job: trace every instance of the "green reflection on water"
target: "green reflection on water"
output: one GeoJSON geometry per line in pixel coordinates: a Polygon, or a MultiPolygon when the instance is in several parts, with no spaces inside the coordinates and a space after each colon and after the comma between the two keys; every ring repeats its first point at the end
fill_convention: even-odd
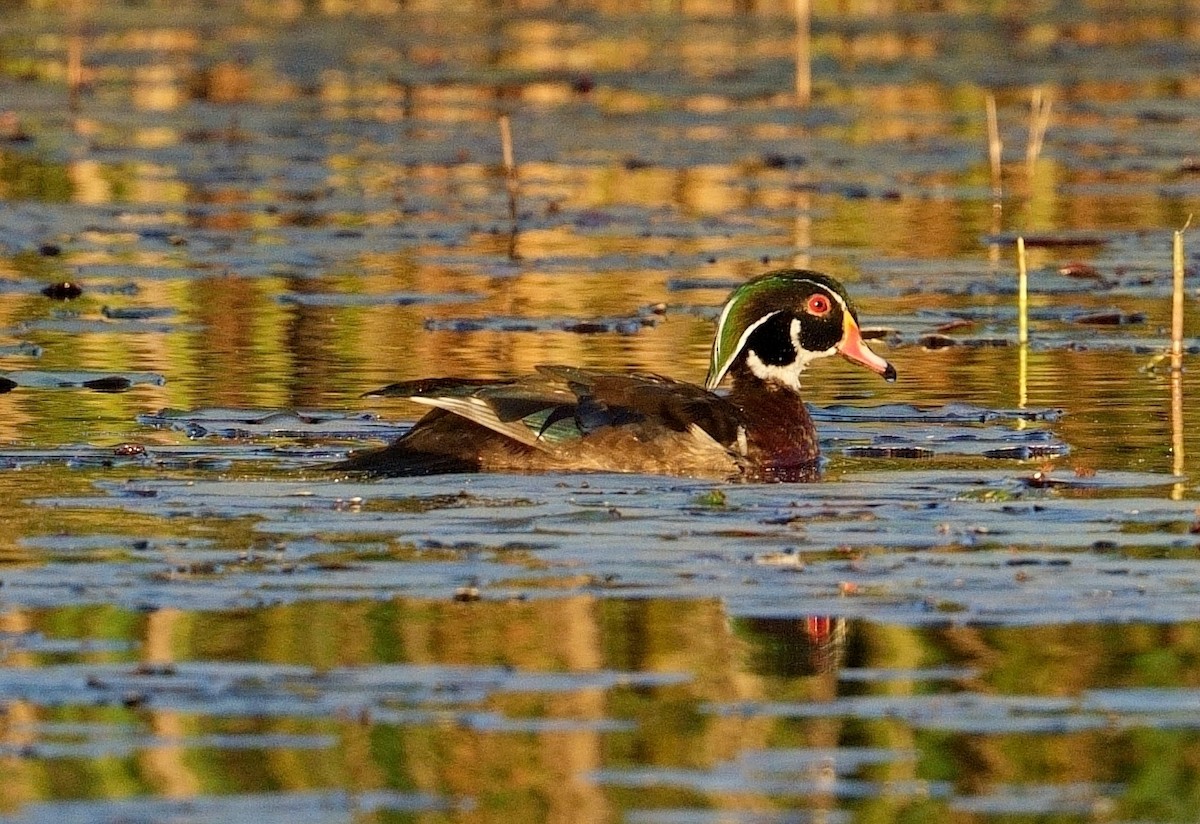
{"type": "MultiPolygon", "coordinates": [[[[8,4],[0,48],[6,98],[0,124],[0,345],[30,341],[43,355],[0,355],[0,371],[85,370],[161,372],[168,383],[117,394],[22,387],[0,398],[0,442],[67,458],[81,445],[188,445],[185,434],[137,425],[136,415],[165,407],[368,408],[401,420],[419,410],[357,399],[363,390],[426,375],[509,376],[549,361],[645,370],[701,381],[716,309],[730,284],[779,264],[814,265],[847,279],[869,323],[996,309],[964,335],[1008,336],[1012,252],[986,239],[994,232],[1109,232],[1101,246],[1033,248],[1034,308],[1142,312],[1144,324],[1113,329],[1033,318],[1034,346],[923,348],[912,341],[887,353],[902,375],[893,387],[836,363],[812,371],[806,390],[814,403],[1063,407],[1051,430],[1073,449],[1053,464],[1075,472],[1173,469],[1172,434],[1180,431],[1187,473],[1200,453],[1196,370],[1183,374],[1184,420],[1170,420],[1166,375],[1143,369],[1167,319],[1160,283],[1167,255],[1145,236],[1183,225],[1194,199],[1194,10],[1186,4],[971,4],[815,3],[816,106],[798,112],[789,93],[793,2],[609,4],[292,3],[193,7],[163,3],[8,4]],[[429,330],[425,321],[631,317],[662,301],[666,316],[634,335],[429,330]],[[512,111],[522,200],[512,262],[495,115],[512,111]],[[981,101],[997,88],[1005,149],[1003,210],[993,211],[981,101]],[[1043,86],[1056,102],[1045,155],[1027,171],[1022,157],[1030,89],[1043,86]],[[1072,289],[1056,268],[1078,259],[1122,287],[1072,289]],[[104,308],[168,310],[161,324],[111,325],[104,308]],[[67,304],[42,297],[41,286],[79,279],[85,296],[67,304]],[[464,303],[393,303],[388,295],[477,295],[464,303]],[[286,300],[326,293],[380,298],[350,306],[286,300]],[[714,282],[713,288],[675,289],[678,278],[714,282]]],[[[8,694],[0,704],[0,809],[18,814],[37,801],[300,792],[309,789],[426,791],[475,806],[415,820],[609,821],[645,808],[845,811],[856,821],[983,820],[936,793],[874,787],[858,798],[723,780],[740,756],[791,749],[873,747],[916,754],[861,766],[845,777],[881,782],[947,781],[960,799],[1027,785],[1080,789],[1087,811],[1035,810],[1008,820],[1195,820],[1200,809],[1195,713],[1146,708],[1080,731],[1069,727],[1084,711],[1062,710],[1063,729],[1023,732],[1021,712],[974,732],[851,708],[812,716],[760,711],[774,702],[819,709],[847,699],[914,699],[929,714],[955,695],[1078,699],[1090,690],[1156,688],[1187,699],[1199,686],[1197,624],[913,628],[814,616],[803,619],[731,618],[718,601],[580,596],[507,603],[313,601],[273,607],[267,587],[230,612],[70,605],[81,587],[101,588],[110,562],[145,566],[138,583],[205,587],[203,562],[172,578],[173,550],[271,555],[256,513],[229,519],[30,503],[118,489],[123,479],[292,477],[271,465],[222,470],[164,465],[69,468],[65,461],[0,470],[0,570],[43,570],[62,607],[0,610],[0,676],[84,664],[60,694],[8,694]],[[404,693],[358,702],[321,679],[341,669],[379,673],[388,665],[496,667],[522,673],[685,672],[684,683],[607,685],[465,694],[455,682],[410,706],[404,693]],[[222,685],[216,662],[309,667],[283,690],[284,702],[333,695],[319,715],[222,705],[234,690],[214,689],[205,707],[181,709],[169,667],[195,666],[222,685]],[[331,734],[332,744],[232,747],[197,737],[215,734],[331,734]],[[595,770],[687,769],[692,783],[602,784],[595,770]],[[487,729],[475,712],[580,723],[565,729],[487,729]],[[845,679],[839,672],[961,667],[954,678],[845,679]],[[150,685],[106,692],[104,679],[141,665],[150,685]]],[[[1179,537],[1172,557],[1192,558],[1190,521],[1123,525],[1179,537]]],[[[834,452],[828,475],[907,468],[912,463],[847,459],[834,452]]],[[[936,470],[984,464],[1027,473],[1042,463],[953,458],[930,463],[936,470]]],[[[1081,496],[1196,495],[1192,474],[1171,489],[1081,492],[1081,496]]],[[[398,564],[422,550],[383,540],[374,552],[398,564]]],[[[318,558],[330,568],[367,556],[333,547],[318,558]]],[[[1126,551],[1129,565],[1167,550],[1126,551]]],[[[538,549],[505,563],[538,565],[538,549]]]]}
{"type": "MultiPolygon", "coordinates": [[[[138,796],[147,793],[226,794],[268,789],[286,793],[318,788],[417,790],[477,800],[475,820],[552,820],[583,805],[602,817],[645,806],[747,804],[802,807],[821,797],[799,783],[793,792],[761,790],[749,772],[745,789],[624,789],[593,784],[590,771],[665,768],[706,772],[739,759],[779,750],[873,748],[914,754],[855,769],[845,777],[874,781],[948,781],[955,797],[971,797],[1010,785],[1111,784],[1119,814],[1180,821],[1200,810],[1193,783],[1200,739],[1192,725],[1161,726],[1172,714],[1120,715],[1098,729],[1070,731],[1077,709],[1060,713],[1064,728],[1014,733],[1000,716],[990,731],[950,733],[927,721],[911,724],[902,717],[857,718],[855,713],[791,717],[754,712],[784,702],[801,708],[848,700],[922,698],[923,715],[958,695],[1081,698],[1091,690],[1157,688],[1186,691],[1200,688],[1200,624],[1085,625],[1012,629],[943,626],[917,629],[815,618],[784,624],[728,619],[717,602],[598,600],[583,597],[523,603],[455,603],[399,600],[383,603],[316,603],[220,613],[128,613],[100,606],[6,612],[2,617],[4,633],[38,633],[51,640],[129,641],[126,654],[80,653],[77,660],[99,662],[116,658],[156,669],[143,698],[127,695],[122,706],[92,706],[84,683],[61,700],[6,700],[3,719],[9,742],[23,742],[27,755],[14,762],[0,802],[9,811],[36,800],[138,796]],[[399,724],[373,719],[373,709],[335,711],[331,717],[180,712],[172,707],[172,667],[198,671],[226,660],[312,667],[313,677],[296,683],[310,696],[323,692],[322,672],[399,663],[513,668],[519,688],[480,698],[432,693],[412,707],[433,710],[435,716],[399,724]],[[685,673],[682,684],[543,692],[519,687],[521,673],[605,671],[685,673]],[[622,720],[635,724],[627,731],[502,732],[436,720],[438,713],[498,712],[509,719],[622,720]],[[82,737],[98,743],[151,733],[164,739],[102,760],[42,757],[38,748],[82,737]],[[334,735],[328,747],[232,750],[188,740],[211,735],[334,735]],[[817,669],[779,651],[779,643],[808,648],[818,635],[842,648],[817,669]],[[909,673],[877,681],[838,678],[842,672],[909,673]],[[748,712],[713,712],[713,705],[745,706],[748,712]],[[66,723],[87,725],[66,734],[66,723]]],[[[884,812],[921,817],[950,814],[954,798],[837,799],[823,801],[867,821],[884,812]]],[[[4,665],[28,668],[70,662],[72,654],[9,651],[4,665]]],[[[379,708],[409,705],[403,693],[383,698],[379,708]]]]}

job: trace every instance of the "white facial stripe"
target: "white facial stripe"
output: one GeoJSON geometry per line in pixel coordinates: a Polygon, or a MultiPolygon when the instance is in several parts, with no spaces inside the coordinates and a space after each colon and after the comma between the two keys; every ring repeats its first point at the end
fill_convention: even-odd
{"type": "MultiPolygon", "coordinates": [[[[706,388],[713,389],[720,383],[739,353],[743,350],[751,334],[760,326],[779,312],[775,311],[763,316],[748,327],[740,337],[736,346],[723,364],[716,364],[715,359],[718,343],[714,343],[713,355],[714,359],[712,366],[716,368],[711,379],[706,382],[706,388]]],[[[718,325],[716,341],[719,341],[726,317],[730,308],[728,304],[722,314],[721,319],[718,325]]]]}

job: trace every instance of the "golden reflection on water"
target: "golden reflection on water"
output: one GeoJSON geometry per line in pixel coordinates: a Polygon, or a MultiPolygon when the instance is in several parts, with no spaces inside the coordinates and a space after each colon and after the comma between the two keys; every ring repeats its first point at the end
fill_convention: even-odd
{"type": "MultiPolygon", "coordinates": [[[[787,718],[706,711],[712,703],[826,702],[845,696],[951,696],[956,688],[925,681],[838,681],[838,667],[896,669],[948,666],[964,671],[959,687],[990,695],[1079,696],[1089,689],[1111,686],[1200,687],[1200,625],[1115,625],[1004,629],[975,627],[905,628],[854,622],[730,620],[717,602],[628,601],[581,596],[532,602],[460,604],[398,600],[385,603],[313,603],[240,612],[130,614],[98,607],[0,613],[2,630],[135,641],[143,665],[203,667],[206,661],[260,661],[325,669],[388,664],[502,666],[525,672],[641,671],[688,674],[690,681],[656,687],[498,693],[472,709],[518,718],[634,721],[628,731],[490,732],[465,725],[367,724],[351,715],[317,719],[218,719],[177,712],[162,698],[149,707],[52,709],[12,700],[0,713],[5,744],[31,743],[38,722],[123,723],[159,736],[163,743],[129,755],[87,762],[7,758],[7,778],[0,787],[0,809],[14,810],[31,800],[97,792],[182,798],[262,787],[294,792],[337,784],[357,792],[386,788],[476,799],[472,820],[610,820],[632,802],[641,808],[669,802],[675,791],[647,786],[635,797],[589,779],[594,770],[640,766],[706,770],[744,755],[779,748],[875,747],[920,753],[920,757],[867,767],[864,776],[877,781],[948,780],[966,794],[1014,783],[1125,782],[1132,787],[1121,809],[1153,814],[1163,799],[1135,789],[1143,782],[1165,780],[1198,756],[1196,737],[1168,732],[1098,730],[1052,735],[1009,732],[963,733],[913,727],[901,718],[787,718]],[[326,733],[335,736],[332,749],[281,749],[268,757],[189,746],[188,737],[217,732],[326,733]],[[778,655],[779,645],[811,645],[814,631],[837,644],[841,652],[818,669],[796,670],[794,653],[778,655]],[[1131,748],[1129,760],[1112,760],[1113,748],[1131,748]]],[[[696,801],[716,806],[775,805],[771,797],[730,788],[712,790],[696,801]]],[[[870,807],[895,814],[922,804],[946,814],[944,802],[901,795],[864,800],[870,807]]],[[[36,666],[51,663],[51,657],[27,653],[9,665],[36,666]]],[[[807,797],[836,809],[847,803],[817,792],[807,797]]],[[[97,662],[114,654],[92,653],[97,662]]]]}
{"type": "MultiPolygon", "coordinates": [[[[907,2],[814,2],[812,107],[797,111],[792,90],[792,0],[469,4],[458,10],[437,2],[253,2],[223,6],[76,4],[82,27],[64,26],[60,6],[17,3],[3,42],[6,109],[0,153],[3,236],[0,343],[29,339],[45,349],[41,358],[3,356],[3,369],[151,371],[168,381],[118,395],[23,388],[1,398],[0,440],[11,446],[181,442],[183,436],[136,425],[137,414],[166,407],[375,409],[399,419],[418,410],[357,397],[387,382],[436,374],[510,376],[548,362],[645,370],[700,382],[706,369],[713,313],[727,287],[673,290],[674,278],[735,282],[789,261],[872,286],[863,318],[909,318],[927,310],[1012,306],[1004,290],[960,295],[888,288],[893,271],[919,261],[927,284],[964,265],[1007,284],[1012,266],[995,234],[1176,228],[1194,206],[1194,185],[1181,166],[1200,78],[1093,71],[1070,55],[1089,48],[1114,65],[1138,64],[1156,43],[1180,50],[1200,37],[1196,3],[1166,4],[1115,23],[1103,4],[997,6],[977,29],[978,3],[945,2],[934,26],[907,2]],[[666,316],[635,334],[427,330],[425,321],[630,317],[661,301],[666,316]],[[519,263],[510,263],[497,113],[512,113],[520,192],[519,263]],[[100,319],[105,305],[174,309],[161,331],[60,330],[55,322],[100,319]],[[1028,87],[1037,82],[1056,100],[1047,153],[1025,168],[1028,87]],[[992,208],[983,99],[996,87],[1005,146],[1003,209],[992,208]],[[85,298],[62,305],[20,284],[62,282],[84,273],[85,298]],[[329,293],[380,298],[357,306],[283,301],[329,293]],[[389,295],[472,295],[468,302],[389,303],[389,295]]],[[[1132,821],[1195,812],[1196,734],[1153,725],[1049,734],[923,729],[896,717],[796,718],[708,711],[711,703],[790,701],[817,704],[848,695],[926,695],[963,688],[989,695],[1077,696],[1103,686],[1200,689],[1200,625],[905,628],[822,618],[790,621],[730,617],[718,602],[571,597],[511,603],[319,602],[217,613],[84,607],[0,611],[0,633],[130,641],[129,652],[80,652],[83,661],[159,665],[252,660],[324,670],[395,663],[511,667],[527,672],[683,671],[685,684],[494,695],[480,707],[516,718],[635,721],[631,730],[488,731],[453,721],[388,725],[346,714],[323,718],[211,717],[164,706],[53,706],[13,699],[0,708],[0,810],[15,812],[35,800],[386,788],[476,799],[476,811],[428,819],[610,822],[634,807],[700,806],[771,811],[795,800],[751,791],[605,787],[588,777],[595,769],[646,766],[707,769],[743,754],[801,747],[869,746],[914,751],[917,757],[863,768],[874,781],[946,780],[962,793],[1009,785],[1123,785],[1118,814],[1132,821]],[[44,722],[78,722],[157,735],[156,745],[93,759],[28,757],[44,722]],[[333,747],[238,751],[188,745],[188,737],[217,732],[331,733],[333,747]],[[944,666],[970,668],[960,683],[839,681],[838,669],[944,666]]],[[[1186,399],[1200,398],[1197,371],[1146,372],[1146,353],[1039,346],[1063,324],[1033,315],[1030,347],[881,348],[901,373],[895,386],[836,362],[813,368],[808,383],[810,401],[1066,409],[1052,430],[1072,447],[1066,466],[1175,472],[1175,496],[1194,495],[1184,456],[1200,454],[1200,432],[1186,399]]],[[[30,497],[91,494],[114,474],[42,466],[0,474],[0,563],[9,567],[50,563],[25,536],[198,536],[233,554],[260,541],[253,519],[176,519],[39,506],[30,497]]],[[[1047,285],[1068,258],[1155,270],[1143,251],[1030,248],[1031,308],[1119,306],[1146,313],[1141,339],[1166,325],[1168,308],[1156,298],[1054,291],[1047,285]]],[[[805,805],[874,820],[963,817],[937,799],[884,794],[852,801],[814,792],[805,805]]],[[[4,667],[49,667],[67,654],[11,649],[4,667]]],[[[97,564],[130,550],[116,542],[67,561],[97,564]]]]}

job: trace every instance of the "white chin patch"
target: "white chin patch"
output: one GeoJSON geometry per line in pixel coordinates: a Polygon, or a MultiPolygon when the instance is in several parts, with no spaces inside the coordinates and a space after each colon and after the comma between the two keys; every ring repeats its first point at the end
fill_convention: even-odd
{"type": "Polygon", "coordinates": [[[797,358],[791,363],[783,365],[771,365],[764,363],[755,351],[747,351],[747,364],[753,374],[761,380],[779,384],[798,393],[801,389],[800,375],[812,361],[837,354],[837,346],[818,352],[812,352],[804,349],[799,342],[800,320],[793,320],[790,331],[790,335],[797,358]]]}
{"type": "Polygon", "coordinates": [[[799,360],[787,365],[770,365],[763,362],[754,351],[749,351],[747,355],[747,364],[753,374],[762,381],[779,384],[799,393],[801,388],[800,375],[806,366],[799,360]]]}

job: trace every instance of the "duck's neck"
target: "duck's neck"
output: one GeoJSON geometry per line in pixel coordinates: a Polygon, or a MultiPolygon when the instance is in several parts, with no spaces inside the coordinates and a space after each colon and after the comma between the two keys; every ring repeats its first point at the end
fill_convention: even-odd
{"type": "Polygon", "coordinates": [[[769,480],[809,480],[815,477],[819,455],[819,446],[813,421],[803,400],[793,389],[756,377],[745,364],[741,363],[732,368],[732,390],[727,398],[741,409],[746,428],[747,462],[769,480]]]}

